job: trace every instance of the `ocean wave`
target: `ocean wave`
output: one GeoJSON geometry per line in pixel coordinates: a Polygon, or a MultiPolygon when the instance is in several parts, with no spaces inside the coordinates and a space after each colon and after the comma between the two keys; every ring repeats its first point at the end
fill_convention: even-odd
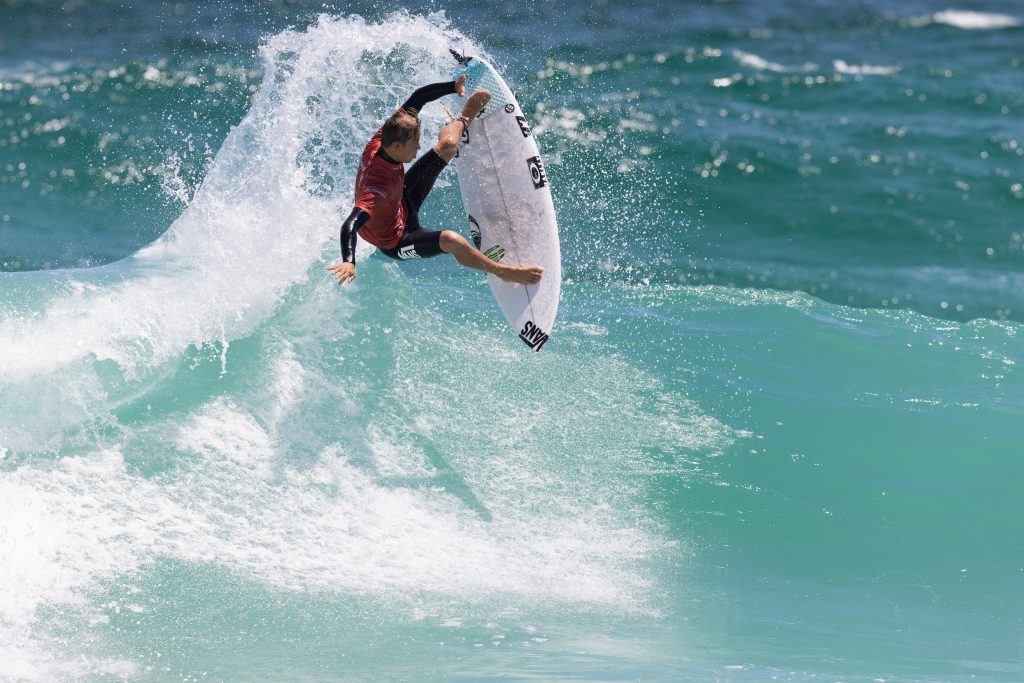
{"type": "MultiPolygon", "coordinates": [[[[570,604],[620,613],[650,611],[651,562],[678,549],[636,497],[655,473],[681,478],[687,472],[665,452],[715,451],[731,444],[731,430],[617,355],[548,353],[526,365],[515,340],[464,320],[446,319],[412,304],[416,292],[391,263],[361,261],[361,280],[342,291],[323,273],[322,257],[336,249],[337,214],[350,197],[313,191],[315,168],[350,189],[360,147],[395,101],[390,91],[375,99],[353,82],[397,82],[404,86],[437,80],[450,66],[446,25],[400,13],[376,25],[357,17],[325,18],[305,32],[285,31],[264,44],[265,80],[249,112],[220,148],[202,185],[169,233],[127,259],[96,269],[6,274],[0,313],[0,536],[17,551],[0,564],[0,660],[17,663],[20,679],[50,680],[66,675],[133,674],[133,661],[78,658],[75,646],[47,640],[46,609],[55,607],[57,622],[110,623],[108,603],[88,599],[121,579],[133,581],[161,561],[213,568],[281,592],[329,592],[361,595],[425,612],[468,604],[570,604]],[[340,127],[342,146],[318,143],[340,127]]],[[[608,330],[596,324],[567,329],[566,339],[601,340],[608,330]]],[[[425,137],[440,125],[443,114],[424,111],[425,137]]]]}
{"type": "Polygon", "coordinates": [[[809,62],[799,66],[789,66],[769,61],[755,54],[743,51],[744,50],[734,49],[732,55],[740,65],[752,68],[759,71],[769,71],[777,73],[784,73],[803,72],[812,71],[818,67],[814,64],[809,62]]]}
{"type": "Polygon", "coordinates": [[[843,60],[833,60],[832,64],[837,73],[852,75],[893,75],[901,70],[900,66],[853,65],[849,64],[843,60]]]}
{"type": "MultiPolygon", "coordinates": [[[[14,82],[30,84],[38,84],[41,79],[48,79],[68,72],[73,69],[73,63],[68,61],[56,61],[45,63],[34,61],[27,61],[17,66],[0,67],[0,85],[4,82],[14,82]]],[[[45,85],[51,82],[47,80],[41,84],[45,85]]]]}
{"type": "MultiPolygon", "coordinates": [[[[739,64],[756,70],[777,73],[804,73],[814,71],[819,68],[817,64],[810,62],[806,62],[801,65],[785,65],[767,60],[755,54],[734,48],[732,55],[739,64]]],[[[902,68],[898,65],[884,66],[864,64],[860,65],[850,64],[843,60],[837,59],[832,61],[832,65],[837,73],[852,75],[891,75],[899,72],[902,68]]],[[[730,86],[735,79],[718,79],[715,84],[719,87],[730,86]]]]}
{"type": "MultiPolygon", "coordinates": [[[[731,444],[731,430],[682,397],[662,388],[657,378],[617,357],[556,352],[526,364],[500,333],[413,307],[347,304],[327,279],[304,285],[283,310],[248,340],[248,350],[222,349],[226,357],[183,362],[156,387],[145,387],[126,401],[97,385],[93,412],[136,414],[89,435],[85,443],[58,458],[0,454],[0,534],[14,550],[0,568],[0,653],[7,674],[15,661],[27,680],[52,680],[66,670],[75,648],[46,640],[42,611],[51,606],[67,618],[102,626],[112,617],[109,603],[88,598],[110,586],[143,583],[148,569],[161,562],[206,568],[280,592],[370,596],[385,611],[461,617],[488,606],[570,606],[635,614],[651,610],[648,566],[673,549],[637,498],[654,473],[683,478],[687,472],[664,453],[716,451],[731,444]]],[[[414,290],[391,263],[366,264],[358,285],[396,302],[408,301],[414,290]]],[[[81,661],[81,672],[134,671],[132,662],[81,661]]],[[[603,334],[602,329],[580,328],[566,335],[577,340],[603,334]]],[[[35,429],[60,431],[67,424],[35,422],[35,429]]],[[[149,609],[138,597],[118,609],[149,609]]],[[[25,405],[17,420],[38,411],[25,405]]]]}
{"type": "Polygon", "coordinates": [[[1004,14],[950,9],[932,14],[930,19],[935,23],[948,25],[967,30],[988,30],[1010,28],[1022,25],[1022,20],[1016,17],[1004,14]]]}

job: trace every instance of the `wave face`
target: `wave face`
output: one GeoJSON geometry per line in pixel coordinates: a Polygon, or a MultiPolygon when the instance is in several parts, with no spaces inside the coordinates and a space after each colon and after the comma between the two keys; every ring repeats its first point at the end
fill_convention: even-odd
{"type": "MultiPolygon", "coordinates": [[[[183,680],[542,680],[763,681],[768,680],[1021,681],[1022,595],[1020,422],[1024,415],[1020,241],[1019,30],[991,17],[1020,15],[1011,2],[990,5],[986,31],[956,26],[971,11],[933,2],[622,3],[605,11],[588,2],[432,7],[394,13],[363,5],[330,14],[304,3],[1,3],[0,106],[0,681],[183,680]],[[484,281],[445,258],[396,265],[360,243],[357,281],[340,289],[328,276],[363,143],[412,89],[450,74],[449,46],[479,52],[502,69],[534,124],[559,215],[565,276],[558,325],[541,354],[530,354],[508,329],[484,281]]],[[[452,169],[442,176],[423,210],[423,224],[468,232],[452,169]]],[[[423,113],[425,148],[448,117],[434,104],[423,113]]]]}
{"type": "MultiPolygon", "coordinates": [[[[440,78],[450,69],[449,43],[470,43],[440,19],[398,14],[379,23],[325,16],[307,30],[280,32],[261,47],[263,82],[244,117],[230,132],[181,215],[159,239],[122,260],[97,268],[7,273],[0,333],[0,448],[5,556],[0,593],[0,656],[6,675],[34,680],[97,675],[143,675],[140,658],[101,653],[109,642],[70,646],[51,632],[117,623],[119,613],[148,619],[168,572],[208,582],[200,602],[243,584],[271,594],[353,597],[386,610],[454,623],[486,612],[513,613],[556,605],[642,613],[652,609],[648,566],[677,545],[643,507],[644,476],[666,443],[723,446],[732,431],[620,358],[548,354],[527,364],[499,327],[464,314],[455,320],[434,311],[392,264],[362,260],[359,285],[340,291],[323,272],[363,144],[401,93],[440,78]]],[[[432,112],[424,135],[435,135],[443,116],[432,112]]]]}

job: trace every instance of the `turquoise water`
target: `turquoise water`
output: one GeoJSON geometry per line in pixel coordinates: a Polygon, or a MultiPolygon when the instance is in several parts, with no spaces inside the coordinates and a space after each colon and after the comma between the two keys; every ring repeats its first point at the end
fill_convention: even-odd
{"type": "MultiPolygon", "coordinates": [[[[373,5],[1,2],[0,17],[0,681],[109,680],[1024,681],[1024,588],[1021,327],[1024,142],[1020,3],[575,3],[433,3],[396,13],[373,5]],[[483,280],[444,259],[398,265],[362,249],[356,284],[339,289],[323,270],[337,258],[338,214],[347,212],[358,154],[382,117],[416,87],[450,73],[449,45],[481,52],[502,69],[534,122],[560,219],[565,276],[559,322],[542,354],[529,353],[509,331],[483,280]]],[[[445,175],[424,210],[424,224],[466,231],[454,175],[445,175]]],[[[445,118],[438,106],[425,112],[426,135],[434,136],[445,118]]]]}

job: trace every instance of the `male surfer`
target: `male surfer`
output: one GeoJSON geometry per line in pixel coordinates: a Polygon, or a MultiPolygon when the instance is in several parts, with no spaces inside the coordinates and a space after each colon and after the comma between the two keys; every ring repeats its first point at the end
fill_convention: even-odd
{"type": "Polygon", "coordinates": [[[460,117],[442,128],[437,144],[414,163],[406,174],[403,164],[413,161],[420,147],[419,111],[425,104],[454,93],[464,98],[466,74],[457,80],[420,87],[379,129],[364,148],[356,178],[355,205],[341,226],[340,238],[343,263],[328,268],[340,285],[355,278],[355,252],[357,231],[384,254],[394,259],[425,258],[448,252],[462,265],[492,274],[506,281],[523,284],[536,284],[541,278],[543,270],[540,266],[515,267],[494,262],[471,245],[458,233],[451,231],[432,231],[421,226],[418,217],[419,209],[440,173],[457,153],[463,132],[489,101],[491,94],[482,90],[473,93],[467,100],[460,117]]]}

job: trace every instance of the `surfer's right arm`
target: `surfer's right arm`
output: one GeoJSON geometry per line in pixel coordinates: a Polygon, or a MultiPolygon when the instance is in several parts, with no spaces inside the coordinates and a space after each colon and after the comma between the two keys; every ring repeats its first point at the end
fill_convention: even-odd
{"type": "Polygon", "coordinates": [[[353,207],[349,215],[342,224],[340,231],[340,243],[343,263],[339,264],[328,269],[341,284],[355,278],[355,255],[357,231],[371,218],[370,214],[358,207],[353,207]]]}

